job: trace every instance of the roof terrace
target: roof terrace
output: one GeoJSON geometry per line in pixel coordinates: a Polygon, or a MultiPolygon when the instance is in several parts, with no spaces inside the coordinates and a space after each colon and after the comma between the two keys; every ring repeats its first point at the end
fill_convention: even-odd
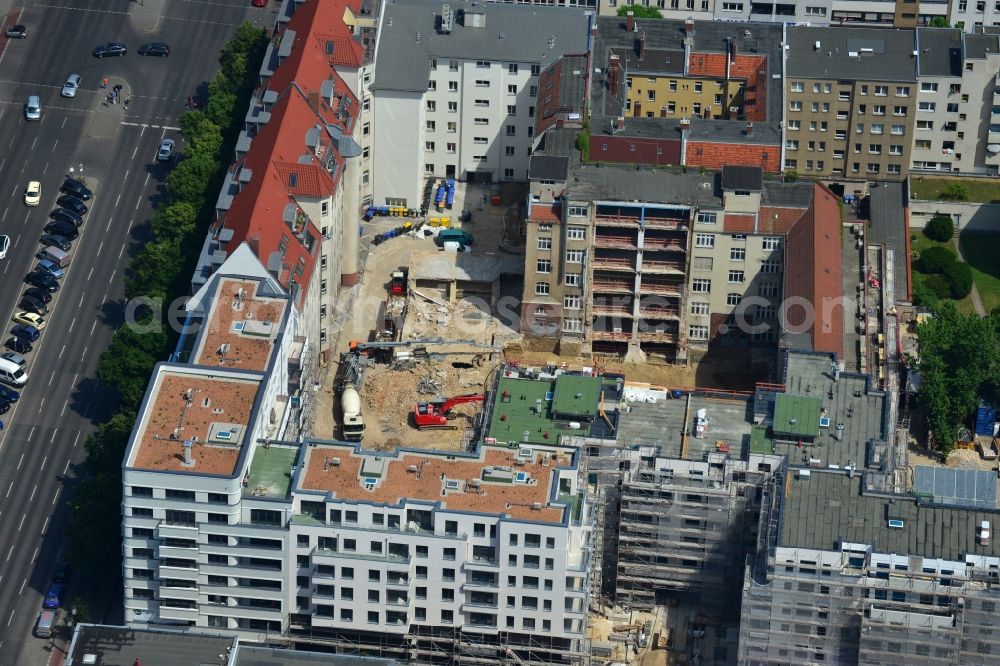
{"type": "MultiPolygon", "coordinates": [[[[561,524],[568,507],[549,503],[556,497],[557,468],[574,465],[573,458],[564,454],[536,453],[487,447],[480,447],[476,454],[467,455],[439,452],[398,450],[394,452],[363,451],[351,445],[311,442],[308,447],[299,486],[303,490],[325,491],[338,499],[396,505],[408,500],[436,502],[448,510],[506,515],[516,519],[561,524]]],[[[568,493],[572,488],[558,488],[559,493],[568,493]]]]}
{"type": "Polygon", "coordinates": [[[259,293],[260,281],[256,280],[225,277],[220,280],[218,291],[211,301],[211,307],[191,358],[195,364],[261,371],[266,369],[289,302],[286,298],[266,296],[259,293]]]}
{"type": "Polygon", "coordinates": [[[128,466],[135,469],[226,475],[233,475],[241,452],[249,436],[249,425],[261,379],[255,376],[221,371],[207,372],[199,369],[174,366],[159,366],[147,394],[138,426],[134,431],[128,466]],[[185,441],[191,441],[190,464],[185,462],[185,441]]]}

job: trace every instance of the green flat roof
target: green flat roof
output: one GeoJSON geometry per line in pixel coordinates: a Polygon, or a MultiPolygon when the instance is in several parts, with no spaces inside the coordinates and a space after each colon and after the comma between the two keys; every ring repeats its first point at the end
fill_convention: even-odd
{"type": "Polygon", "coordinates": [[[807,437],[816,437],[819,433],[819,424],[821,404],[820,398],[781,394],[776,397],[773,432],[777,435],[785,435],[807,437]]]}
{"type": "Polygon", "coordinates": [[[602,378],[585,375],[571,375],[563,374],[556,378],[554,396],[552,407],[553,413],[559,415],[580,416],[594,418],[597,414],[602,382],[602,378]]]}
{"type": "Polygon", "coordinates": [[[291,470],[298,456],[299,448],[286,446],[272,445],[266,448],[259,444],[254,452],[248,475],[248,482],[244,490],[244,495],[254,495],[272,497],[286,497],[289,493],[291,482],[291,470]]]}
{"type": "Polygon", "coordinates": [[[750,452],[757,454],[774,454],[774,445],[773,441],[767,434],[767,429],[765,426],[758,425],[751,427],[750,452]]]}
{"type": "Polygon", "coordinates": [[[556,444],[557,438],[550,410],[551,401],[546,400],[546,395],[554,390],[555,381],[540,381],[516,378],[502,377],[498,383],[488,436],[496,439],[498,443],[514,443],[519,442],[556,444]],[[549,439],[544,438],[544,432],[549,432],[549,439]]]}

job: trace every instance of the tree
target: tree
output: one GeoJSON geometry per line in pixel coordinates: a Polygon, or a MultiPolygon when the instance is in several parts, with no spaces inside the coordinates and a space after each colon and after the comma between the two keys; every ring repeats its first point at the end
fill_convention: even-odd
{"type": "MultiPolygon", "coordinates": [[[[936,309],[939,303],[939,297],[936,291],[929,283],[931,278],[939,278],[944,283],[943,277],[937,275],[925,276],[916,271],[913,277],[913,296],[915,305],[933,309],[936,309]]],[[[947,291],[947,284],[944,286],[947,291]]]]}
{"type": "Polygon", "coordinates": [[[933,217],[924,228],[924,235],[933,240],[941,242],[945,242],[949,240],[953,237],[954,229],[954,224],[950,216],[938,214],[933,217]]]}
{"type": "Polygon", "coordinates": [[[936,303],[943,299],[947,299],[951,297],[951,288],[948,279],[942,274],[925,275],[923,281],[926,287],[934,296],[933,300],[936,303]]]}
{"type": "Polygon", "coordinates": [[[938,196],[938,199],[952,201],[967,201],[970,195],[968,188],[964,184],[957,182],[953,182],[945,187],[938,196]]]}
{"type": "Polygon", "coordinates": [[[930,27],[941,28],[949,28],[950,26],[946,17],[940,16],[936,16],[931,19],[930,23],[930,27]]]}
{"type": "Polygon", "coordinates": [[[935,316],[917,327],[920,352],[918,366],[921,372],[920,400],[925,410],[929,426],[944,456],[952,449],[959,428],[978,404],[980,396],[994,387],[994,378],[1000,365],[1000,338],[998,334],[1000,317],[981,318],[973,314],[965,316],[958,313],[952,304],[946,303],[936,311],[935,316]]]}
{"type": "Polygon", "coordinates": [[[120,396],[122,409],[138,411],[153,369],[157,362],[165,359],[168,354],[168,340],[166,332],[162,326],[153,327],[153,330],[141,330],[150,327],[151,321],[147,319],[134,326],[127,324],[117,330],[108,350],[101,355],[97,369],[97,376],[100,381],[115,388],[120,396]]]}
{"type": "Polygon", "coordinates": [[[916,262],[916,269],[925,274],[945,274],[947,270],[956,262],[956,255],[948,246],[936,245],[925,249],[919,256],[916,262]]]}
{"type": "Polygon", "coordinates": [[[795,170],[784,171],[784,182],[790,183],[794,183],[798,181],[800,176],[795,170]]]}
{"type": "Polygon", "coordinates": [[[663,17],[659,10],[654,7],[649,7],[637,5],[626,5],[619,8],[616,14],[621,17],[626,17],[628,12],[632,12],[635,18],[652,19],[659,19],[663,17]]]}
{"type": "Polygon", "coordinates": [[[971,292],[973,281],[971,267],[966,263],[956,261],[945,269],[944,276],[949,286],[949,294],[951,298],[958,300],[967,297],[971,292]]]}

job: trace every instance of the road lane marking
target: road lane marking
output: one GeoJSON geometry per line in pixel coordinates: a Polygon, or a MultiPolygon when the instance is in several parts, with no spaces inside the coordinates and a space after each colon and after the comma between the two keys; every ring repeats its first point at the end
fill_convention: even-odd
{"type": "Polygon", "coordinates": [[[63,345],[60,352],[58,356],[59,359],[61,359],[65,351],[66,345],[63,345]]]}
{"type": "Polygon", "coordinates": [[[86,353],[87,347],[85,347],[84,350],[83,354],[81,356],[81,362],[83,362],[84,361],[86,357],[86,353]]]}
{"type": "Polygon", "coordinates": [[[60,413],[60,418],[63,416],[68,405],[68,398],[64,403],[63,407],[60,413]]]}
{"type": "Polygon", "coordinates": [[[9,497],[9,496],[14,484],[14,481],[11,481],[7,492],[5,496],[5,497],[9,497]]]}
{"type": "Polygon", "coordinates": [[[31,146],[31,147],[32,152],[35,148],[37,143],[38,137],[36,136],[31,146]]]}
{"type": "Polygon", "coordinates": [[[125,246],[124,243],[120,250],[118,257],[120,260],[122,256],[125,249],[125,246]]]}
{"type": "Polygon", "coordinates": [[[78,308],[81,307],[84,299],[84,294],[81,294],[81,296],[80,300],[78,304],[78,308]]]}
{"type": "MultiPolygon", "coordinates": [[[[26,576],[25,578],[22,582],[22,584],[19,592],[19,596],[22,594],[26,586],[27,578],[26,576]]],[[[9,627],[9,622],[8,625],[9,627]]]]}
{"type": "Polygon", "coordinates": [[[50,517],[47,517],[43,525],[40,535],[45,536],[47,532],[48,524],[49,526],[50,517]]]}
{"type": "Polygon", "coordinates": [[[81,434],[82,433],[78,432],[73,444],[74,449],[77,445],[81,434]]]}
{"type": "Polygon", "coordinates": [[[39,547],[35,547],[31,560],[31,564],[35,563],[39,551],[39,547]]]}
{"type": "MultiPolygon", "coordinates": [[[[59,142],[58,138],[57,138],[54,143],[52,149],[54,152],[59,142]]],[[[66,119],[64,117],[64,124],[66,119]]]]}
{"type": "MultiPolygon", "coordinates": [[[[95,267],[91,267],[90,272],[89,270],[87,280],[88,282],[91,278],[94,268],[95,267]]],[[[98,253],[99,255],[99,250],[98,253]]]]}
{"type": "MultiPolygon", "coordinates": [[[[64,475],[66,474],[70,465],[70,461],[68,458],[67,460],[62,473],[64,475]]],[[[55,495],[53,499],[53,504],[55,503],[56,499],[58,496],[60,489],[61,488],[57,487],[55,495]]]]}
{"type": "MultiPolygon", "coordinates": [[[[7,625],[8,627],[11,625],[14,614],[16,609],[12,609],[8,621],[7,625]]],[[[22,591],[24,586],[22,582],[22,591]]],[[[3,50],[6,50],[6,46],[5,44],[5,49],[3,50]]],[[[8,556],[8,562],[9,560],[9,554],[8,556]]]]}
{"type": "MultiPolygon", "coordinates": [[[[54,428],[52,432],[52,436],[50,438],[50,444],[52,444],[58,432],[58,428],[54,428]]],[[[43,464],[42,466],[44,467],[45,462],[43,459],[43,464]]]]}
{"type": "MultiPolygon", "coordinates": [[[[119,193],[116,198],[115,205],[115,207],[117,207],[119,203],[121,196],[121,194],[119,193]]],[[[110,227],[110,219],[109,221],[108,228],[110,227]]]]}
{"type": "MultiPolygon", "coordinates": [[[[6,209],[5,209],[2,217],[0,220],[1,221],[5,220],[7,215],[9,211],[9,208],[8,208],[6,209]]],[[[0,171],[2,171],[2,167],[0,167],[0,171]]]]}
{"type": "MultiPolygon", "coordinates": [[[[109,282],[113,284],[117,269],[114,269],[110,279],[109,282]]],[[[107,296],[107,294],[106,293],[104,298],[106,302],[107,296]]],[[[103,301],[102,304],[103,306],[103,301]]]]}
{"type": "Polygon", "coordinates": [[[26,519],[26,514],[22,514],[22,517],[19,523],[18,530],[16,531],[20,532],[26,519]]]}
{"type": "Polygon", "coordinates": [[[103,241],[102,241],[99,246],[99,248],[96,253],[97,256],[99,256],[103,248],[103,241]]]}
{"type": "Polygon", "coordinates": [[[135,158],[138,150],[138,144],[134,149],[132,157],[133,160],[135,158]]]}
{"type": "Polygon", "coordinates": [[[122,180],[124,181],[127,180],[129,174],[129,170],[126,170],[125,174],[122,180]]]}
{"type": "Polygon", "coordinates": [[[94,320],[93,324],[92,322],[92,327],[90,332],[90,336],[94,336],[93,335],[96,325],[96,320],[94,320]]]}
{"type": "MultiPolygon", "coordinates": [[[[73,328],[75,325],[76,318],[74,318],[71,322],[68,332],[72,332],[73,328]]],[[[81,297],[81,306],[82,304],[82,295],[81,297]]]]}
{"type": "Polygon", "coordinates": [[[141,193],[137,201],[135,208],[137,211],[143,200],[143,196],[141,193]]]}
{"type": "MultiPolygon", "coordinates": [[[[6,561],[9,561],[13,551],[14,547],[13,544],[10,549],[6,558],[6,561]]],[[[13,616],[13,612],[12,610],[12,614],[13,616]]],[[[8,625],[9,627],[9,623],[8,621],[8,625]]]]}
{"type": "MultiPolygon", "coordinates": [[[[60,492],[61,488],[57,487],[54,493],[53,499],[51,503],[53,507],[56,503],[58,499],[60,492]]],[[[66,467],[68,468],[69,463],[67,460],[67,465],[66,467]]],[[[65,471],[64,469],[64,473],[65,475],[65,471]]]]}
{"type": "Polygon", "coordinates": [[[66,123],[68,119],[68,117],[64,117],[63,123],[62,124],[62,128],[64,128],[66,123]]]}
{"type": "Polygon", "coordinates": [[[29,503],[32,501],[37,491],[37,483],[36,483],[33,488],[33,489],[29,498],[29,503]]]}
{"type": "Polygon", "coordinates": [[[54,379],[56,372],[55,370],[54,370],[51,375],[48,384],[50,387],[54,379]]]}
{"type": "Polygon", "coordinates": [[[43,411],[45,398],[43,397],[40,402],[40,404],[38,412],[40,413],[43,411]]]}
{"type": "Polygon", "coordinates": [[[49,164],[47,161],[42,171],[42,175],[45,175],[47,172],[49,165],[49,164]]]}
{"type": "Polygon", "coordinates": [[[12,190],[11,197],[14,197],[16,194],[19,186],[17,185],[15,185],[12,190]]]}
{"type": "Polygon", "coordinates": [[[21,455],[18,463],[16,469],[19,471],[23,462],[24,454],[23,452],[21,455]]]}

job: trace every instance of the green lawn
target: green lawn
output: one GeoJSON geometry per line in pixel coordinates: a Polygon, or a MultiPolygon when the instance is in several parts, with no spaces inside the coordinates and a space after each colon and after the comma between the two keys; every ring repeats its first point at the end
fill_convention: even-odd
{"type": "MultiPolygon", "coordinates": [[[[942,243],[929,239],[920,230],[916,230],[911,233],[911,261],[915,261],[916,257],[923,251],[930,247],[937,245],[942,245],[948,248],[952,252],[957,254],[955,247],[953,242],[946,242],[942,243]]],[[[965,298],[957,301],[953,301],[957,310],[961,313],[966,314],[970,314],[976,312],[970,295],[965,298]]],[[[922,279],[923,275],[914,267],[912,272],[914,283],[918,282],[922,279]]],[[[977,277],[976,284],[979,284],[977,277]]]]}
{"type": "Polygon", "coordinates": [[[973,277],[985,309],[988,313],[1000,305],[1000,234],[965,232],[960,235],[959,240],[964,257],[973,270],[973,277]]]}
{"type": "Polygon", "coordinates": [[[949,184],[958,182],[968,188],[969,195],[968,201],[983,203],[1000,203],[1000,181],[989,178],[963,178],[941,177],[914,175],[911,179],[911,198],[922,200],[938,200],[941,191],[949,184]]]}

